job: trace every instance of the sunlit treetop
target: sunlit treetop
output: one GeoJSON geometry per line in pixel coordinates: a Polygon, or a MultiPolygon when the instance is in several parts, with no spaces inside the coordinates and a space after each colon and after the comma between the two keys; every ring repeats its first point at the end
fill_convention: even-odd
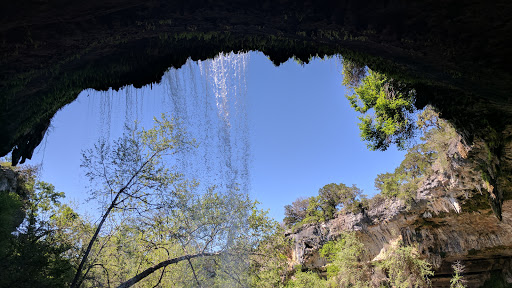
{"type": "MultiPolygon", "coordinates": [[[[415,91],[406,85],[393,79],[388,78],[383,74],[370,70],[361,81],[359,75],[357,81],[348,80],[343,82],[353,88],[354,94],[346,96],[351,105],[356,111],[361,113],[359,127],[361,131],[361,138],[366,141],[369,149],[385,151],[392,144],[396,144],[399,150],[406,150],[410,141],[415,136],[416,126],[414,118],[415,106],[414,107],[415,95],[415,91]]],[[[344,70],[344,75],[361,74],[361,68],[353,65],[353,69],[357,69],[357,73],[349,73],[344,70]]]]}

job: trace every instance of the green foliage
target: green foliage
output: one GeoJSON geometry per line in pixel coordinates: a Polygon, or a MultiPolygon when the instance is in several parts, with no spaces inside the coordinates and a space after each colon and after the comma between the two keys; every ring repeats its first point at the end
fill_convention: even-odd
{"type": "Polygon", "coordinates": [[[413,117],[415,110],[414,104],[415,98],[415,91],[404,84],[392,79],[388,78],[383,74],[370,70],[368,75],[364,78],[359,86],[354,87],[354,94],[347,97],[351,105],[356,111],[361,113],[359,127],[361,131],[361,138],[368,143],[368,147],[372,150],[386,150],[390,144],[396,144],[399,149],[406,149],[409,142],[414,136],[416,126],[413,117]]]}
{"type": "Polygon", "coordinates": [[[337,211],[342,208],[346,208],[347,210],[352,211],[356,210],[359,203],[356,199],[362,195],[362,191],[354,185],[351,188],[342,183],[338,184],[332,183],[326,185],[319,190],[319,195],[321,203],[321,208],[326,219],[332,219],[337,211]]]}
{"type": "Polygon", "coordinates": [[[350,187],[342,183],[338,184],[330,183],[319,189],[319,195],[305,199],[299,198],[290,205],[285,205],[285,213],[284,224],[288,227],[298,227],[304,224],[311,223],[317,223],[326,221],[334,218],[336,213],[341,209],[355,213],[359,213],[367,201],[361,190],[354,185],[350,187]],[[363,206],[363,200],[365,203],[363,206]]]}
{"type": "Polygon", "coordinates": [[[464,281],[463,273],[465,268],[460,261],[456,261],[452,266],[453,270],[454,270],[454,274],[451,280],[450,281],[450,288],[466,288],[466,284],[465,286],[464,281]]]}
{"type": "Polygon", "coordinates": [[[6,207],[15,209],[2,210],[2,216],[17,209],[21,204],[25,212],[24,222],[17,228],[16,232],[6,239],[3,237],[2,250],[0,256],[0,268],[3,272],[0,282],[0,287],[67,287],[73,275],[73,264],[67,253],[72,248],[57,237],[60,228],[52,221],[52,217],[62,217],[61,212],[66,205],[60,204],[59,199],[65,197],[63,193],[55,191],[53,185],[43,182],[35,182],[35,177],[23,183],[27,195],[23,202],[17,194],[4,194],[9,197],[2,202],[6,207]]]}
{"type": "Polygon", "coordinates": [[[285,213],[284,211],[285,216],[284,220],[283,220],[286,226],[290,227],[298,223],[299,223],[305,219],[307,215],[307,211],[309,204],[309,200],[307,199],[302,198],[298,198],[290,205],[285,205],[284,210],[285,208],[285,213]]]}
{"type": "MultiPolygon", "coordinates": [[[[111,145],[101,141],[95,148],[84,153],[83,167],[87,170],[87,175],[94,184],[92,194],[105,208],[100,224],[92,229],[94,234],[90,239],[81,262],[85,263],[83,272],[77,274],[86,287],[129,285],[136,284],[141,287],[161,286],[166,287],[247,287],[253,280],[250,263],[252,253],[261,247],[260,240],[280,242],[270,236],[276,233],[277,223],[269,219],[266,212],[257,209],[257,203],[235,187],[220,192],[218,187],[208,187],[206,191],[198,191],[198,181],[186,178],[172,165],[176,152],[195,147],[194,141],[187,138],[185,132],[179,129],[176,120],[169,120],[163,115],[161,119],[156,119],[154,127],[148,130],[133,127],[111,145]],[[153,271],[151,267],[161,267],[153,271]]],[[[281,273],[275,263],[282,264],[282,257],[277,255],[277,260],[268,261],[273,265],[254,268],[262,273],[263,278],[273,279],[281,273]]]]}
{"type": "Polygon", "coordinates": [[[396,246],[387,251],[385,258],[379,265],[387,272],[389,282],[392,287],[400,288],[421,287],[430,287],[431,285],[429,277],[434,275],[432,269],[432,265],[425,260],[420,259],[420,256],[416,248],[409,246],[402,247],[399,242],[396,246]]]}
{"type": "Polygon", "coordinates": [[[0,191],[0,258],[8,252],[9,242],[12,237],[11,233],[16,231],[18,227],[24,220],[29,203],[28,199],[33,193],[36,169],[30,166],[12,167],[9,159],[1,158],[1,168],[1,175],[4,175],[8,178],[13,177],[12,180],[16,182],[16,187],[11,188],[15,190],[0,191]]]}
{"type": "Polygon", "coordinates": [[[355,232],[348,233],[343,233],[338,241],[331,241],[325,244],[320,251],[320,255],[325,258],[330,262],[327,267],[328,283],[330,287],[356,287],[361,288],[370,287],[371,265],[369,262],[364,245],[357,239],[355,232]]]}
{"type": "Polygon", "coordinates": [[[18,194],[11,192],[6,192],[0,191],[0,257],[7,253],[6,249],[11,238],[11,232],[13,232],[18,224],[18,217],[23,214],[23,209],[22,211],[23,204],[18,194]]]}
{"type": "MultiPolygon", "coordinates": [[[[28,203],[28,214],[30,218],[37,218],[52,211],[52,210],[61,206],[60,199],[65,197],[64,192],[59,192],[55,191],[55,187],[51,184],[46,182],[38,181],[35,185],[35,192],[28,203]]],[[[30,222],[33,220],[29,220],[29,224],[30,222]]],[[[32,221],[37,221],[36,219],[32,221]]]]}
{"type": "MultiPolygon", "coordinates": [[[[455,129],[445,121],[439,118],[439,114],[432,107],[428,106],[419,114],[416,122],[412,120],[414,109],[413,105],[414,93],[405,86],[387,78],[381,74],[372,71],[361,81],[347,77],[355,87],[356,94],[348,97],[353,107],[358,111],[364,114],[374,109],[375,119],[367,115],[363,123],[363,132],[368,129],[376,131],[376,138],[372,136],[374,143],[374,148],[385,150],[393,140],[402,148],[409,146],[413,131],[421,131],[420,143],[409,148],[404,159],[394,172],[379,174],[375,180],[375,186],[381,193],[374,199],[367,199],[357,187],[332,183],[320,188],[318,196],[305,199],[298,199],[290,205],[285,206],[285,217],[284,222],[286,226],[296,228],[307,223],[316,223],[333,219],[337,211],[341,209],[355,213],[360,212],[365,208],[381,202],[388,198],[398,198],[406,201],[409,206],[413,203],[419,186],[423,180],[433,172],[432,166],[436,161],[442,169],[447,169],[450,162],[447,152],[450,141],[457,136],[455,129]],[[374,126],[370,123],[379,124],[374,126]]],[[[357,64],[349,63],[346,68],[353,72],[343,72],[352,75],[357,75],[357,64]]]]}
{"type": "Polygon", "coordinates": [[[226,192],[222,193],[210,188],[205,194],[191,191],[179,199],[174,210],[164,210],[126,219],[110,233],[99,238],[97,243],[102,243],[101,247],[96,247],[94,256],[84,282],[84,286],[91,287],[110,285],[117,286],[147,268],[172,258],[204,252],[211,253],[211,256],[195,258],[190,261],[182,261],[151,274],[136,284],[140,287],[153,287],[158,284],[162,287],[246,287],[250,285],[257,287],[270,287],[264,283],[279,283],[288,257],[281,256],[289,249],[289,242],[284,239],[284,235],[276,222],[268,218],[267,213],[256,208],[257,202],[250,200],[245,194],[226,192]]]}
{"type": "Polygon", "coordinates": [[[322,222],[326,220],[324,212],[322,209],[322,199],[320,195],[319,196],[307,198],[309,199],[306,217],[302,222],[302,224],[309,223],[317,223],[322,222]]]}
{"type": "Polygon", "coordinates": [[[384,173],[382,174],[378,174],[377,178],[375,180],[375,188],[377,188],[383,196],[388,197],[396,197],[400,195],[400,189],[402,179],[402,175],[397,175],[394,173],[384,173]]]}
{"type": "Polygon", "coordinates": [[[163,113],[160,119],[154,119],[155,126],[148,130],[138,127],[136,122],[133,127],[127,127],[124,135],[111,144],[100,140],[94,148],[83,152],[82,166],[86,171],[86,175],[91,183],[91,198],[98,200],[103,207],[103,211],[101,219],[89,241],[84,252],[71,286],[78,287],[87,274],[87,267],[93,267],[94,263],[90,263],[89,258],[101,232],[105,234],[107,229],[115,229],[115,225],[108,227],[108,220],[114,221],[112,216],[128,217],[132,215],[145,215],[156,210],[169,209],[174,209],[176,201],[186,196],[187,191],[197,185],[194,181],[188,181],[170,164],[173,155],[194,146],[194,141],[187,138],[185,131],[179,128],[175,119],[169,119],[163,113]]]}
{"type": "Polygon", "coordinates": [[[288,273],[288,262],[291,257],[291,239],[287,239],[285,236],[284,229],[280,226],[276,224],[272,233],[264,237],[251,257],[252,261],[251,266],[251,283],[250,287],[261,288],[267,288],[284,287],[284,283],[288,273]]]}
{"type": "Polygon", "coordinates": [[[365,76],[367,71],[365,66],[360,64],[355,61],[348,58],[343,58],[341,62],[342,66],[342,70],[343,78],[342,85],[350,87],[358,87],[365,76]]]}
{"type": "MultiPolygon", "coordinates": [[[[327,271],[327,287],[359,287],[364,288],[375,287],[376,284],[372,282],[372,278],[375,268],[371,262],[364,246],[357,237],[355,232],[343,233],[338,240],[328,242],[320,249],[320,255],[328,260],[327,271]]],[[[419,255],[416,249],[409,246],[400,248],[399,244],[392,247],[385,255],[384,260],[377,264],[389,277],[378,285],[387,285],[386,287],[406,288],[413,287],[430,287],[430,281],[428,277],[433,276],[432,267],[427,261],[420,259],[419,255]]]]}
{"type": "Polygon", "coordinates": [[[387,173],[379,174],[375,180],[375,187],[379,190],[381,195],[387,198],[391,198],[396,197],[411,202],[416,196],[416,192],[422,180],[432,174],[432,165],[437,161],[442,169],[446,169],[449,164],[449,160],[446,151],[447,151],[450,140],[456,137],[455,130],[445,121],[439,118],[439,115],[430,107],[426,107],[418,116],[417,125],[422,131],[421,143],[415,145],[409,149],[399,167],[397,167],[393,173],[387,173]]]}
{"type": "Polygon", "coordinates": [[[286,288],[301,288],[320,287],[324,287],[325,285],[325,280],[320,279],[320,277],[315,273],[311,271],[303,272],[301,270],[301,266],[297,267],[297,271],[294,275],[292,279],[287,283],[286,288]]]}
{"type": "Polygon", "coordinates": [[[194,185],[184,179],[182,174],[166,161],[173,161],[172,156],[179,152],[195,147],[194,140],[188,139],[185,131],[179,129],[175,119],[169,119],[163,113],[160,119],[154,118],[155,126],[148,130],[138,127],[137,122],[131,127],[126,127],[126,132],[111,144],[101,139],[92,149],[84,150],[81,167],[86,171],[86,176],[91,182],[91,196],[107,207],[112,204],[119,210],[127,208],[150,208],[156,206],[156,202],[171,201],[175,197],[179,197],[182,190],[194,185]]]}

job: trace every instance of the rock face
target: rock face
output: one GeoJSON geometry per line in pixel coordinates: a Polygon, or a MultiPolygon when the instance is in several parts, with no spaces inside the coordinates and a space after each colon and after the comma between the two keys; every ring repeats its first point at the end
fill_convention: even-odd
{"type": "Polygon", "coordinates": [[[438,163],[434,167],[434,174],[424,180],[418,191],[416,203],[409,206],[402,201],[389,199],[375,205],[368,210],[358,214],[348,213],[339,213],[336,218],[324,223],[306,225],[296,232],[287,235],[294,240],[293,257],[294,264],[300,264],[309,269],[322,271],[327,262],[317,252],[325,242],[336,239],[343,231],[355,231],[374,261],[378,261],[390,244],[400,238],[405,245],[416,245],[423,256],[433,264],[436,273],[432,281],[434,287],[449,287],[449,281],[452,276],[451,264],[458,260],[466,266],[465,273],[468,287],[481,287],[492,276],[498,274],[508,282],[512,284],[512,202],[509,198],[511,188],[510,183],[511,143],[502,143],[500,157],[496,160],[479,141],[470,147],[464,145],[459,141],[451,141],[447,154],[450,160],[446,168],[438,163]],[[483,177],[484,163],[499,161],[500,175],[495,178],[495,188],[483,177]],[[491,208],[499,195],[502,195],[500,210],[502,215],[496,215],[496,209],[491,208]]]}
{"type": "Polygon", "coordinates": [[[10,169],[0,166],[0,189],[1,193],[16,192],[17,186],[17,176],[15,172],[11,169],[10,169]]]}
{"type": "Polygon", "coordinates": [[[145,1],[127,0],[97,0],[81,1],[46,0],[42,1],[6,1],[0,12],[0,133],[0,157],[14,149],[13,162],[28,160],[47,129],[54,114],[61,108],[74,100],[83,89],[91,88],[101,90],[115,89],[132,84],[137,87],[159,81],[169,67],[181,67],[190,56],[194,60],[211,58],[220,52],[258,50],[266,54],[276,65],[294,57],[307,62],[311,55],[339,54],[357,60],[373,69],[413,84],[418,96],[416,104],[420,109],[427,104],[434,105],[466,134],[478,133],[480,123],[510,123],[512,108],[509,96],[512,86],[510,43],[512,3],[506,0],[496,0],[490,5],[484,1],[429,0],[405,1],[358,0],[274,1],[219,0],[215,1],[194,0],[180,1],[156,0],[145,1]]]}
{"type": "MultiPolygon", "coordinates": [[[[20,175],[14,170],[0,165],[0,199],[4,199],[5,194],[12,193],[18,194],[23,199],[24,193],[20,179],[20,175]]],[[[4,216],[2,220],[11,222],[6,225],[10,231],[14,231],[23,221],[25,217],[25,213],[21,207],[15,211],[12,218],[7,215],[2,215],[0,216],[4,216]]],[[[5,211],[0,211],[0,215],[1,214],[5,211]]]]}

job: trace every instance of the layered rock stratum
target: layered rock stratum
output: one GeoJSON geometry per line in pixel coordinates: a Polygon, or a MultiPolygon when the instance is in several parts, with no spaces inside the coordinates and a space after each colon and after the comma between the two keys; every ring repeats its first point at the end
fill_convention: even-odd
{"type": "MultiPolygon", "coordinates": [[[[435,275],[432,279],[432,287],[449,287],[453,271],[451,265],[459,260],[465,267],[464,274],[468,287],[480,287],[492,277],[501,276],[507,283],[512,283],[512,201],[509,197],[511,185],[512,142],[508,140],[502,142],[497,154],[493,155],[487,145],[480,141],[476,141],[471,145],[465,145],[458,139],[452,139],[447,154],[449,161],[448,166],[437,162],[433,168],[434,173],[423,181],[418,190],[415,203],[407,204],[401,199],[386,199],[359,213],[340,212],[335,219],[323,223],[307,224],[293,232],[289,231],[287,236],[293,239],[292,264],[301,264],[304,268],[321,272],[325,270],[326,260],[319,255],[319,250],[326,242],[337,239],[343,232],[355,231],[358,238],[365,246],[373,261],[381,260],[387,249],[399,240],[405,245],[415,245],[423,257],[433,264],[435,275]],[[484,175],[495,174],[495,185],[490,184],[489,178],[484,175]],[[493,208],[494,203],[502,203],[498,209],[493,208]],[[501,216],[495,213],[501,210],[501,216]]],[[[504,135],[510,135],[510,129],[506,129],[504,135]]]]}

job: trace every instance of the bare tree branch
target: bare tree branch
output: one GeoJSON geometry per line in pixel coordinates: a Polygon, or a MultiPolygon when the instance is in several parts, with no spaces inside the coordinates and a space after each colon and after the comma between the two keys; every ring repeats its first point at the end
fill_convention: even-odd
{"type": "Polygon", "coordinates": [[[141,172],[146,165],[163,150],[158,150],[150,156],[139,168],[130,178],[124,186],[119,190],[104,214],[103,215],[101,220],[93,236],[89,242],[88,246],[83,257],[82,258],[70,287],[74,288],[78,287],[79,281],[81,277],[82,271],[86,261],[89,255],[93,245],[96,240],[103,225],[110,213],[116,206],[119,198],[141,172]]]}
{"type": "Polygon", "coordinates": [[[188,260],[199,257],[207,257],[220,255],[220,253],[197,253],[199,254],[188,255],[166,260],[159,263],[147,269],[128,280],[119,285],[118,288],[127,288],[132,286],[161,268],[166,267],[169,265],[175,264],[185,260],[188,260]]]}

